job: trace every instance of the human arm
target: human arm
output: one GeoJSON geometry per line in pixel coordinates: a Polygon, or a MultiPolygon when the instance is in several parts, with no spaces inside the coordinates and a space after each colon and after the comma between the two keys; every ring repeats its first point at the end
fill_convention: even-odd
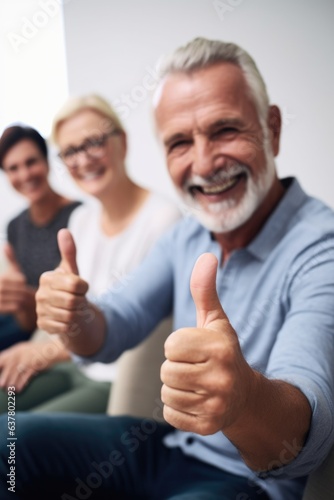
{"type": "Polygon", "coordinates": [[[59,247],[62,259],[57,269],[43,274],[40,279],[40,285],[36,295],[38,326],[51,334],[59,334],[67,349],[76,354],[83,356],[93,355],[100,349],[104,341],[105,331],[105,324],[102,312],[87,300],[86,295],[89,285],[79,277],[76,262],[76,248],[70,232],[64,229],[58,232],[59,247]]]}
{"type": "Polygon", "coordinates": [[[197,328],[184,328],[173,333],[166,342],[166,360],[161,372],[163,382],[162,397],[165,407],[165,418],[177,428],[201,434],[212,434],[220,430],[237,447],[248,465],[258,471],[279,467],[288,463],[297,455],[306,438],[311,419],[311,407],[303,392],[292,383],[278,379],[272,380],[253,370],[243,357],[237,337],[220,305],[215,289],[215,274],[217,265],[212,256],[206,256],[198,262],[190,284],[197,310],[197,328]]]}
{"type": "Polygon", "coordinates": [[[53,337],[44,342],[39,342],[27,341],[16,344],[6,349],[0,353],[0,387],[5,388],[9,386],[15,386],[17,393],[21,392],[34,375],[49,368],[58,362],[69,360],[70,356],[60,339],[53,337]]]}
{"type": "Polygon", "coordinates": [[[25,277],[15,257],[14,250],[10,244],[6,243],[4,247],[4,252],[9,264],[7,271],[0,277],[0,313],[5,314],[13,314],[21,328],[28,331],[35,330],[37,317],[36,319],[35,289],[28,285],[25,277]]]}
{"type": "MultiPolygon", "coordinates": [[[[173,229],[171,232],[163,236],[140,265],[133,273],[123,276],[121,281],[110,285],[106,292],[92,302],[88,302],[84,295],[88,287],[76,274],[68,272],[68,276],[52,273],[45,273],[41,278],[40,287],[37,294],[37,305],[40,327],[51,333],[63,333],[68,342],[66,345],[71,351],[80,355],[83,362],[93,362],[98,361],[107,363],[116,360],[122,352],[135,346],[149,334],[160,321],[171,314],[173,305],[173,271],[171,261],[169,257],[171,242],[174,238],[173,229]],[[92,336],[96,336],[97,330],[94,326],[95,310],[102,314],[103,330],[104,337],[98,347],[90,352],[80,352],[71,347],[71,341],[75,332],[74,323],[83,322],[82,329],[93,330],[92,336]],[[75,286],[83,287],[82,291],[73,295],[65,290],[57,290],[57,286],[66,287],[75,286]],[[59,302],[60,296],[65,301],[73,301],[72,306],[60,307],[59,302]],[[78,311],[72,310],[75,304],[82,308],[78,311]],[[78,318],[74,317],[77,313],[82,315],[78,318]],[[55,305],[51,306],[50,301],[54,301],[55,305]]],[[[78,342],[85,339],[84,335],[77,335],[78,342]]]]}

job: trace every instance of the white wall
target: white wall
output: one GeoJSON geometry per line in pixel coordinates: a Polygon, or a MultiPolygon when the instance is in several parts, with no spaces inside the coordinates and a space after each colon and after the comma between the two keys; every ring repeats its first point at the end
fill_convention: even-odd
{"type": "MultiPolygon", "coordinates": [[[[64,44],[62,10],[62,0],[0,0],[0,57],[2,71],[0,81],[0,134],[10,124],[20,122],[37,128],[44,137],[49,135],[52,118],[68,95],[64,44]]],[[[5,227],[7,222],[25,206],[25,200],[14,191],[9,184],[4,173],[0,170],[0,249],[5,237],[5,227]]],[[[53,167],[51,177],[52,184],[58,189],[74,195],[78,193],[66,176],[63,167],[53,161],[53,167]]]]}
{"type": "Polygon", "coordinates": [[[169,193],[170,185],[165,171],[163,158],[155,140],[150,119],[150,91],[145,93],[145,86],[154,86],[154,81],[149,77],[159,57],[196,36],[203,36],[233,41],[243,46],[253,56],[265,78],[272,101],[278,104],[283,111],[284,123],[281,152],[278,161],[280,175],[297,175],[308,192],[321,198],[334,207],[333,189],[334,171],[330,155],[332,147],[332,128],[334,76],[333,54],[334,38],[333,22],[334,16],[334,2],[330,0],[221,0],[134,0],[70,0],[65,6],[65,26],[69,87],[71,93],[100,92],[113,101],[123,116],[130,138],[130,150],[128,165],[129,173],[144,185],[169,193]],[[126,95],[131,97],[126,105],[126,95]]]}
{"type": "MultiPolygon", "coordinates": [[[[160,56],[198,35],[234,41],[247,49],[255,59],[266,80],[272,101],[280,105],[283,111],[284,123],[281,152],[278,161],[280,175],[297,175],[308,192],[321,198],[334,207],[333,191],[334,171],[331,160],[334,71],[332,51],[334,40],[332,21],[334,17],[334,2],[330,0],[232,0],[35,0],[3,0],[0,4],[0,56],[3,63],[3,76],[0,80],[0,125],[1,131],[11,121],[24,121],[48,135],[53,115],[67,96],[64,46],[62,36],[61,3],[64,8],[69,89],[71,93],[98,91],[107,96],[119,110],[129,131],[130,145],[128,164],[130,174],[142,184],[172,196],[171,184],[165,169],[163,156],[155,141],[150,113],[150,99],[154,85],[154,68],[160,56]],[[26,42],[14,38],[10,33],[23,37],[26,42]]],[[[4,236],[4,225],[22,206],[22,200],[10,190],[0,171],[0,238],[4,236]]],[[[67,194],[78,194],[61,165],[53,161],[52,183],[67,194]]]]}

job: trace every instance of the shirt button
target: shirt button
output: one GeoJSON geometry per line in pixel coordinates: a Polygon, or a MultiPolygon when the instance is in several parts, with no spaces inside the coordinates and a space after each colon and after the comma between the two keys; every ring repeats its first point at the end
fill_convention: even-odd
{"type": "Polygon", "coordinates": [[[194,438],[192,437],[187,437],[186,440],[186,444],[188,445],[192,445],[194,442],[194,438]]]}

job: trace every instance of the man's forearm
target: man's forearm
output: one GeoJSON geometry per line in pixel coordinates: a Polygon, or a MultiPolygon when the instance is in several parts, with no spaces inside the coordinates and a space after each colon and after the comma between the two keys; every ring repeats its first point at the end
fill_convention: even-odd
{"type": "Polygon", "coordinates": [[[250,392],[246,410],[236,422],[222,431],[239,450],[246,464],[252,469],[258,471],[266,471],[278,468],[289,463],[298,455],[304,444],[310,427],[312,413],[308,400],[299,389],[283,381],[269,380],[260,374],[254,372],[253,390],[250,392]]]}

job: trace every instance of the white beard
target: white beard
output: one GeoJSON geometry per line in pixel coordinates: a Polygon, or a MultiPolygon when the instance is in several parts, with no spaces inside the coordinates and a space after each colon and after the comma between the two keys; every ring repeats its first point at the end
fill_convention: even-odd
{"type": "Polygon", "coordinates": [[[268,193],[273,183],[275,176],[275,168],[274,157],[266,152],[266,168],[259,175],[257,179],[250,175],[250,171],[247,166],[234,162],[229,163],[226,168],[217,171],[210,179],[199,176],[193,176],[187,180],[184,186],[179,192],[186,205],[185,212],[192,214],[204,227],[215,233],[227,233],[232,231],[243,225],[254,213],[261,204],[268,193]],[[209,204],[205,209],[196,199],[189,190],[189,186],[195,185],[204,186],[212,186],[222,181],[239,174],[246,174],[246,190],[242,197],[239,201],[232,196],[224,201],[209,204]]]}

